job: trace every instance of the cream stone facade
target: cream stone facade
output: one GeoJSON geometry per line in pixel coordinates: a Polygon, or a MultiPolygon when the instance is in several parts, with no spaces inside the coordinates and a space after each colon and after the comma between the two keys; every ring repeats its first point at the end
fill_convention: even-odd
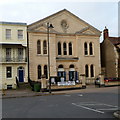
{"type": "MultiPolygon", "coordinates": [[[[30,79],[36,81],[42,80],[41,79],[41,75],[46,74],[48,74],[48,40],[47,23],[53,24],[54,28],[51,28],[49,33],[50,47],[50,76],[56,76],[62,78],[64,78],[64,81],[75,81],[80,80],[80,76],[81,74],[85,74],[87,78],[87,82],[89,83],[93,83],[95,78],[101,73],[100,52],[100,38],[101,32],[95,28],[79,18],[67,10],[65,9],[43,19],[33,23],[33,24],[28,25],[28,29],[29,49],[29,71],[30,79]]],[[[46,77],[48,80],[48,75],[46,77]]]]}
{"type": "Polygon", "coordinates": [[[26,23],[22,23],[6,22],[0,22],[0,72],[1,70],[0,74],[1,88],[3,89],[12,88],[16,88],[16,80],[17,78],[19,82],[28,82],[28,72],[27,55],[27,25],[26,23]]]}

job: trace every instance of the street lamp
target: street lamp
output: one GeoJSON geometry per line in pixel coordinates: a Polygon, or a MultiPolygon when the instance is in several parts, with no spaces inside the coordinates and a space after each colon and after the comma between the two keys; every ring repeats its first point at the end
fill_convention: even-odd
{"type": "Polygon", "coordinates": [[[48,44],[48,70],[49,76],[48,74],[49,82],[49,93],[51,93],[51,85],[50,72],[50,56],[49,43],[49,30],[50,28],[54,28],[53,25],[48,22],[47,25],[47,32],[48,44]]]}

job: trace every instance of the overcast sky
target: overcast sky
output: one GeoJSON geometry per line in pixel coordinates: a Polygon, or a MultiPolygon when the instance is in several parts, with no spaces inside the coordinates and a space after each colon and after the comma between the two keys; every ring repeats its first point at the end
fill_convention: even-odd
{"type": "Polygon", "coordinates": [[[101,31],[103,31],[103,30],[106,25],[109,30],[109,35],[115,37],[119,36],[118,35],[118,0],[84,0],[84,2],[81,0],[0,0],[0,21],[15,22],[24,22],[28,24],[30,24],[41,19],[46,17],[59,11],[63,9],[67,9],[68,10],[80,18],[101,31]]]}

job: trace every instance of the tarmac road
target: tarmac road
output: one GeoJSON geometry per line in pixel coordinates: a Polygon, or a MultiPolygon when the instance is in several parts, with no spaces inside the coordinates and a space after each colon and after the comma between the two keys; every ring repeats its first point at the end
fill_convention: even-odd
{"type": "Polygon", "coordinates": [[[41,96],[27,97],[21,98],[17,98],[3,99],[2,103],[3,107],[2,106],[3,114],[2,112],[3,118],[114,118],[111,120],[115,119],[112,113],[118,109],[118,87],[106,87],[108,88],[103,88],[85,89],[75,92],[74,90],[72,91],[67,92],[67,94],[59,95],[41,96]]]}

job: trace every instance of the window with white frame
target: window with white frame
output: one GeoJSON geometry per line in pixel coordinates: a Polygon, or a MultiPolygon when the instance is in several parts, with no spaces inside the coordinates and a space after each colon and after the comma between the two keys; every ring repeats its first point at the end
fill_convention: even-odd
{"type": "Polygon", "coordinates": [[[94,66],[93,63],[90,67],[91,77],[94,77],[94,66]]]}
{"type": "Polygon", "coordinates": [[[89,77],[89,66],[87,65],[85,65],[85,73],[86,77],[89,77]]]}
{"type": "Polygon", "coordinates": [[[39,39],[37,42],[37,54],[41,54],[41,41],[39,39]]]}
{"type": "Polygon", "coordinates": [[[66,55],[67,55],[67,46],[65,42],[63,44],[63,54],[66,55]]]}
{"type": "Polygon", "coordinates": [[[93,45],[91,41],[89,44],[89,54],[92,55],[93,55],[93,45]]]}
{"type": "Polygon", "coordinates": [[[11,61],[11,48],[6,48],[6,61],[11,61]]]}
{"type": "Polygon", "coordinates": [[[6,29],[6,39],[11,39],[11,29],[6,29]]]}
{"type": "Polygon", "coordinates": [[[38,79],[41,79],[42,72],[41,67],[41,65],[38,65],[38,69],[37,67],[38,71],[38,79]]]}
{"type": "Polygon", "coordinates": [[[43,42],[43,54],[47,54],[47,43],[45,39],[43,42]]]}
{"type": "Polygon", "coordinates": [[[84,55],[88,55],[88,47],[86,41],[84,44],[84,55]]]}
{"type": "Polygon", "coordinates": [[[47,80],[48,78],[48,74],[47,65],[45,65],[44,68],[44,74],[46,78],[47,80]]]}
{"type": "Polygon", "coordinates": [[[23,60],[23,48],[18,48],[18,59],[19,61],[23,60]]]}
{"type": "Polygon", "coordinates": [[[6,78],[11,78],[12,76],[12,67],[6,67],[6,78]]]}
{"type": "Polygon", "coordinates": [[[61,55],[61,44],[62,43],[58,42],[58,55],[61,55]]]}
{"type": "Polygon", "coordinates": [[[69,46],[69,55],[72,55],[72,43],[70,41],[69,46]]]}
{"type": "Polygon", "coordinates": [[[18,39],[23,39],[23,30],[18,30],[18,39]]]}

